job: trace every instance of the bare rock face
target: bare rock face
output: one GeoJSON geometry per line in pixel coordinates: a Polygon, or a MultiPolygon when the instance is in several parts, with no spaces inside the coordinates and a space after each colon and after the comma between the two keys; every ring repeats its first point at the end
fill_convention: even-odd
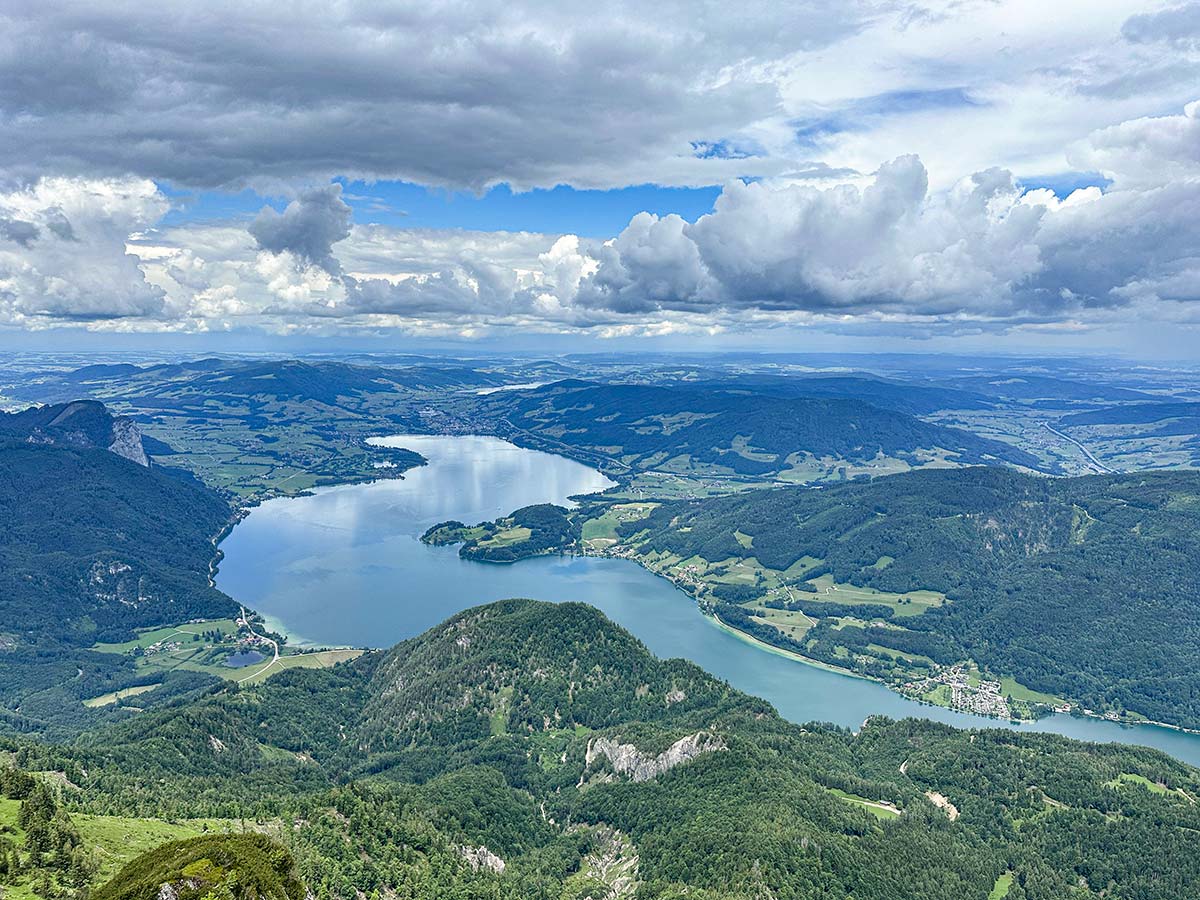
{"type": "Polygon", "coordinates": [[[108,446],[108,450],[139,465],[147,467],[151,464],[144,449],[140,430],[133,420],[125,417],[116,417],[112,423],[112,443],[108,446]]]}
{"type": "Polygon", "coordinates": [[[126,417],[114,417],[102,403],[92,400],[78,400],[69,403],[30,408],[20,413],[8,414],[0,413],[0,437],[22,440],[34,444],[48,444],[66,447],[106,449],[141,466],[149,466],[149,460],[145,451],[140,430],[134,421],[126,417]]]}
{"type": "Polygon", "coordinates": [[[459,853],[475,871],[487,870],[497,874],[502,874],[506,867],[505,861],[492,852],[485,846],[476,847],[466,846],[459,847],[459,853]]]}
{"type": "Polygon", "coordinates": [[[621,744],[612,739],[604,737],[595,738],[589,741],[585,759],[588,766],[601,757],[605,757],[618,773],[627,776],[636,783],[650,780],[704,753],[724,751],[727,747],[721,737],[702,731],[678,740],[663,752],[655,756],[642,753],[634,744],[621,744]]]}

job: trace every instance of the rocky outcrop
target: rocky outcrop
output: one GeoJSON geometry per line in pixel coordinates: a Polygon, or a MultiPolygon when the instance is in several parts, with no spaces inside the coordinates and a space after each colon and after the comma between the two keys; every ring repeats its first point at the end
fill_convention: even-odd
{"type": "Polygon", "coordinates": [[[142,442],[142,435],[139,428],[133,420],[125,417],[119,417],[112,420],[112,440],[107,449],[115,454],[140,465],[149,467],[150,463],[142,442]]]}
{"type": "Polygon", "coordinates": [[[460,854],[475,871],[486,870],[498,874],[503,873],[506,867],[505,861],[484,846],[475,847],[469,846],[462,846],[458,848],[460,854]]]}
{"type": "Polygon", "coordinates": [[[101,402],[90,400],[80,400],[62,404],[30,408],[20,413],[8,414],[0,413],[0,438],[21,440],[35,444],[48,444],[67,447],[105,449],[142,466],[150,466],[140,430],[133,420],[125,417],[114,417],[101,402]]]}
{"type": "Polygon", "coordinates": [[[633,843],[625,834],[607,825],[601,825],[592,829],[593,847],[584,859],[582,869],[590,880],[599,882],[605,886],[603,893],[595,891],[590,895],[600,897],[604,900],[628,900],[634,896],[640,883],[639,872],[639,858],[633,843]]]}
{"type": "Polygon", "coordinates": [[[611,738],[601,737],[590,739],[586,751],[586,763],[589,767],[601,757],[606,758],[616,772],[627,776],[634,782],[648,781],[704,753],[723,751],[728,748],[721,737],[702,731],[678,740],[660,754],[652,755],[642,753],[634,744],[621,744],[611,738]]]}

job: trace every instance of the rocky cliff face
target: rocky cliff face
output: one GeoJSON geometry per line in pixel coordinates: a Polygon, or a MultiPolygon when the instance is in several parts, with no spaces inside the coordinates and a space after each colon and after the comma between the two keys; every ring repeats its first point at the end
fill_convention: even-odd
{"type": "Polygon", "coordinates": [[[506,867],[504,860],[492,852],[485,846],[460,846],[458,850],[463,859],[476,871],[483,869],[498,874],[503,873],[506,867]]]}
{"type": "Polygon", "coordinates": [[[140,430],[133,420],[125,417],[113,418],[112,429],[113,440],[108,447],[109,451],[114,453],[140,465],[149,467],[149,459],[145,451],[140,430]]]}
{"type": "Polygon", "coordinates": [[[22,440],[30,443],[47,444],[79,448],[95,448],[106,449],[139,465],[149,466],[149,460],[144,449],[140,430],[133,420],[123,417],[114,417],[102,403],[84,400],[42,407],[34,407],[16,414],[0,414],[0,438],[22,440]]]}
{"type": "Polygon", "coordinates": [[[610,738],[600,737],[590,740],[586,752],[586,763],[589,767],[601,757],[606,758],[615,770],[635,782],[650,780],[704,753],[722,751],[728,749],[722,739],[707,732],[698,732],[680,739],[660,754],[654,755],[645,754],[632,744],[621,744],[610,738]]]}

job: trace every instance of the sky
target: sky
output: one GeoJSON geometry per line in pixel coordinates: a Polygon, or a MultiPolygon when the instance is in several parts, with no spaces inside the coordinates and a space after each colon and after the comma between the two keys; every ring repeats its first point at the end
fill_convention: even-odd
{"type": "Polygon", "coordinates": [[[373,349],[428,345],[573,349],[929,350],[1121,354],[1146,359],[1200,359],[1200,3],[1000,0],[740,2],[271,2],[74,3],[9,0],[0,9],[0,347],[156,341],[209,347],[359,342],[373,349]]]}

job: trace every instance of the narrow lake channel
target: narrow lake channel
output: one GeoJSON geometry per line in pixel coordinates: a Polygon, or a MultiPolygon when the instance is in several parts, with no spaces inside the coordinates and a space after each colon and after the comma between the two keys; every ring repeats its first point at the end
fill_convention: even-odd
{"type": "Polygon", "coordinates": [[[430,462],[402,479],[320,489],[310,496],[269,501],[254,509],[220,545],[225,554],[216,580],[219,588],[265,616],[294,643],[385,647],[420,633],[465,608],[508,597],[589,602],[636,635],[659,657],[685,657],[745,692],[765,698],[792,722],[823,721],[856,728],[870,715],[925,717],[963,727],[1003,727],[1054,732],[1078,739],[1151,745],[1194,765],[1200,765],[1200,736],[1155,726],[1124,726],[1106,721],[1058,715],[1021,727],[914,702],[876,683],[811,666],[752,645],[701,614],[689,596],[629,560],[597,558],[540,557],[504,566],[461,560],[455,547],[428,547],[418,537],[433,523],[450,519],[471,523],[491,519],[536,502],[566,503],[569,496],[601,491],[612,483],[600,473],[565,457],[524,449],[494,437],[402,435],[378,440],[382,445],[414,449],[430,462]]]}

